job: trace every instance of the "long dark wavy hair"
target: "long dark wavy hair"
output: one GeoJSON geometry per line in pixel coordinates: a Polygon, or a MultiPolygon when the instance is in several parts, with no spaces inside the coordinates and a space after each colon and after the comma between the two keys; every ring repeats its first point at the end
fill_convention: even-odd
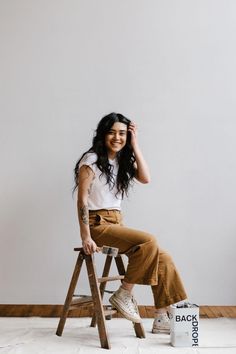
{"type": "MultiPolygon", "coordinates": [[[[84,153],[77,162],[74,169],[74,180],[75,184],[73,190],[73,194],[78,187],[79,173],[79,164],[82,159],[87,153],[92,152],[97,154],[97,159],[96,163],[101,172],[101,175],[104,174],[111,190],[114,187],[115,183],[114,179],[112,175],[112,170],[113,166],[109,162],[107,148],[105,145],[105,137],[108,133],[112,127],[114,123],[119,122],[124,123],[128,128],[131,121],[120,113],[115,113],[113,112],[103,117],[98,124],[92,144],[92,147],[84,153]]],[[[128,190],[130,186],[135,175],[135,169],[134,165],[136,160],[134,154],[132,147],[130,143],[131,135],[128,131],[126,145],[117,153],[117,157],[119,166],[116,184],[117,190],[117,194],[121,194],[122,198],[128,195],[128,190]]]]}

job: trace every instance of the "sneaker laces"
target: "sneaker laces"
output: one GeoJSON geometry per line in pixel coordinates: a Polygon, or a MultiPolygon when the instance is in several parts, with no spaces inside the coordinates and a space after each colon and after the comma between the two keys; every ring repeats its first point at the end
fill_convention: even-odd
{"type": "Polygon", "coordinates": [[[139,314],[138,311],[137,303],[133,295],[131,294],[125,294],[124,299],[123,297],[125,305],[129,308],[130,311],[135,313],[138,314],[139,314]]]}

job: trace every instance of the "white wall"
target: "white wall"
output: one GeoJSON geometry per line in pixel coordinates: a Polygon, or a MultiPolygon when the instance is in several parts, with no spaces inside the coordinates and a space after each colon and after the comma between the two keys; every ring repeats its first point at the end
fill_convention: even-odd
{"type": "MultiPolygon", "coordinates": [[[[191,300],[200,304],[231,305],[236,301],[235,261],[236,159],[235,155],[236,145],[235,94],[236,90],[235,1],[207,0],[125,0],[77,0],[0,0],[0,6],[1,142],[0,202],[1,206],[0,303],[56,304],[63,303],[75,260],[73,247],[80,245],[75,203],[71,196],[74,164],[82,152],[89,147],[98,119],[112,111],[118,111],[136,121],[139,127],[140,143],[151,167],[152,181],[149,185],[138,185],[124,204],[124,212],[127,225],[154,233],[162,246],[170,251],[180,271],[191,300]]],[[[152,304],[151,289],[137,285],[135,293],[140,304],[152,304]]],[[[86,292],[85,272],[83,272],[80,293],[86,292]]],[[[99,266],[102,257],[98,255],[99,266]]]]}

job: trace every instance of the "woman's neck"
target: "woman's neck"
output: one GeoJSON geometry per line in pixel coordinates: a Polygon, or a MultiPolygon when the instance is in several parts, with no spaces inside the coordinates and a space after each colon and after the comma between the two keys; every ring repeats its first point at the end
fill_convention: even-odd
{"type": "Polygon", "coordinates": [[[111,160],[115,160],[117,154],[116,153],[112,154],[113,153],[108,153],[108,159],[111,160]]]}

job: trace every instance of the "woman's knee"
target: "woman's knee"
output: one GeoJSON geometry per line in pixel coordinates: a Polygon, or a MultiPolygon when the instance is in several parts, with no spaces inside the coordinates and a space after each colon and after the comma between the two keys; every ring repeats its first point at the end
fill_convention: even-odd
{"type": "Polygon", "coordinates": [[[146,241],[146,245],[151,249],[154,250],[158,250],[159,248],[159,247],[156,237],[150,234],[149,233],[146,241]]]}
{"type": "Polygon", "coordinates": [[[161,263],[167,265],[171,265],[173,264],[173,260],[169,253],[163,250],[160,251],[159,260],[160,265],[161,263]]]}

